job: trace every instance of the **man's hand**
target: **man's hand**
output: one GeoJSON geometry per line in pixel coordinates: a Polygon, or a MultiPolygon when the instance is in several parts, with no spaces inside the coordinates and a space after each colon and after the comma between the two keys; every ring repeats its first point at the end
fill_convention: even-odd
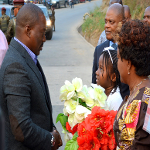
{"type": "Polygon", "coordinates": [[[57,130],[53,130],[53,132],[52,133],[55,139],[55,144],[52,148],[52,150],[56,150],[61,146],[63,145],[61,137],[58,131],[57,130]]]}

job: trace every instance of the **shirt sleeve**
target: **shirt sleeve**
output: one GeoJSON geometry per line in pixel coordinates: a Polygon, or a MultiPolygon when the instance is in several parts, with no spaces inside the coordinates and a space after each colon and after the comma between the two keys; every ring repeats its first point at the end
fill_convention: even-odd
{"type": "Polygon", "coordinates": [[[101,44],[107,40],[106,38],[105,29],[101,34],[99,38],[97,46],[101,44]]]}

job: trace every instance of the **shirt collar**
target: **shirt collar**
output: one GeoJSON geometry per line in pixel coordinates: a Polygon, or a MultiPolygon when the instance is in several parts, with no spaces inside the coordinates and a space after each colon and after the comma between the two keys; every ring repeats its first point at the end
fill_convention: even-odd
{"type": "Polygon", "coordinates": [[[24,44],[15,37],[14,36],[14,40],[15,40],[23,46],[31,57],[32,59],[35,63],[36,65],[37,63],[37,56],[24,44]]]}
{"type": "Polygon", "coordinates": [[[112,43],[114,42],[110,41],[109,46],[111,46],[113,44],[119,45],[116,43],[112,43]]]}

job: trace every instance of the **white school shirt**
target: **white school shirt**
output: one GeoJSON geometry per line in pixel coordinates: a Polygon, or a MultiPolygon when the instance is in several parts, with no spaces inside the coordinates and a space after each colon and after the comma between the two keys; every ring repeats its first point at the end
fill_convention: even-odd
{"type": "Polygon", "coordinates": [[[119,87],[117,87],[116,92],[113,93],[114,89],[113,89],[107,98],[106,102],[107,104],[107,109],[110,110],[116,110],[114,111],[118,110],[118,109],[120,106],[123,100],[121,95],[119,87]]]}

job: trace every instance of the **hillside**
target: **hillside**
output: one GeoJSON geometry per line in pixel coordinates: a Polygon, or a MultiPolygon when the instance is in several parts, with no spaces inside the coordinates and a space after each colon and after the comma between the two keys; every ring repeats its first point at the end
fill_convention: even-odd
{"type": "MultiPolygon", "coordinates": [[[[94,46],[96,46],[100,35],[101,33],[104,29],[104,24],[105,24],[104,20],[105,16],[108,6],[110,0],[103,0],[102,7],[96,6],[93,12],[89,12],[90,16],[86,19],[82,25],[82,34],[86,39],[88,41],[94,46]]],[[[142,19],[143,17],[144,12],[146,7],[149,6],[150,6],[150,1],[148,0],[123,0],[123,4],[126,5],[128,5],[130,8],[131,13],[132,17],[132,19],[142,19]]]]}

